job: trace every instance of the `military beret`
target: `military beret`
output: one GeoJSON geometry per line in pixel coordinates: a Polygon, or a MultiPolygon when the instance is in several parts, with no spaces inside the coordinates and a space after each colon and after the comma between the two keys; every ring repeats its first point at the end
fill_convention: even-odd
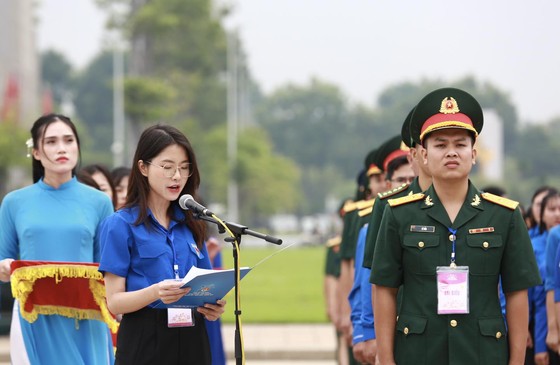
{"type": "Polygon", "coordinates": [[[401,138],[402,140],[408,148],[414,147],[415,143],[412,139],[410,132],[410,123],[414,109],[414,107],[408,114],[404,122],[403,123],[401,131],[401,138]]]}
{"type": "Polygon", "coordinates": [[[473,96],[462,90],[454,88],[441,88],[433,91],[426,95],[417,105],[414,110],[410,123],[410,132],[413,140],[417,143],[421,143],[428,134],[434,131],[443,129],[454,128],[465,129],[471,132],[476,138],[482,129],[483,125],[483,114],[481,106],[473,96]]]}
{"type": "Polygon", "coordinates": [[[375,149],[370,151],[366,157],[365,162],[365,164],[366,176],[369,177],[376,174],[381,174],[383,171],[376,163],[375,159],[377,151],[377,149],[375,149]]]}
{"type": "Polygon", "coordinates": [[[382,167],[383,171],[386,171],[389,163],[396,158],[401,156],[405,156],[409,153],[409,149],[403,141],[401,135],[398,135],[391,138],[385,142],[378,148],[375,160],[376,165],[382,167]]]}

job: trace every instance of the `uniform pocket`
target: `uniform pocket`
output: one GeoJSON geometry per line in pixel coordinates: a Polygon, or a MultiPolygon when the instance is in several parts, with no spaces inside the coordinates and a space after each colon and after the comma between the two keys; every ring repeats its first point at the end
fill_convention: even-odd
{"type": "Polygon", "coordinates": [[[140,265],[144,274],[154,282],[161,280],[165,273],[165,268],[172,269],[172,263],[167,254],[169,248],[162,246],[147,242],[142,244],[137,244],[138,253],[140,260],[140,265]]]}
{"type": "Polygon", "coordinates": [[[502,237],[498,234],[477,234],[475,235],[467,235],[468,257],[468,264],[471,275],[497,275],[500,270],[503,248],[502,237]]]}
{"type": "Polygon", "coordinates": [[[409,234],[404,236],[403,243],[404,248],[403,259],[403,266],[408,268],[412,272],[418,274],[435,274],[436,268],[440,263],[441,250],[439,250],[440,239],[438,235],[420,233],[422,234],[409,234]]]}
{"type": "Polygon", "coordinates": [[[485,318],[479,319],[479,327],[481,336],[479,350],[480,365],[493,365],[506,364],[507,362],[508,346],[506,329],[503,317],[499,316],[500,317],[485,318]]]}
{"type": "Polygon", "coordinates": [[[426,336],[423,335],[427,325],[427,317],[403,314],[398,317],[396,329],[397,335],[396,334],[394,354],[396,363],[400,365],[424,365],[426,360],[425,356],[426,336]]]}

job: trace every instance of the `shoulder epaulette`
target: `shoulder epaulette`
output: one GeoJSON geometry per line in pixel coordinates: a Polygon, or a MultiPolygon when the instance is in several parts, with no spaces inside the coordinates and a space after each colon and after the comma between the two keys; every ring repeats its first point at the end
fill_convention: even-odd
{"type": "Polygon", "coordinates": [[[326,242],[326,247],[328,248],[336,246],[341,244],[342,238],[341,240],[341,236],[337,236],[330,239],[326,242]]]}
{"type": "Polygon", "coordinates": [[[372,213],[373,209],[373,204],[372,206],[361,210],[358,213],[359,217],[364,217],[372,213]]]}
{"type": "Polygon", "coordinates": [[[381,199],[386,199],[391,197],[408,188],[409,184],[406,184],[406,183],[402,185],[393,189],[380,193],[378,193],[378,198],[381,199]]]}
{"type": "Polygon", "coordinates": [[[357,202],[349,201],[345,203],[342,209],[343,209],[344,213],[348,213],[353,211],[357,208],[356,207],[357,202]]]}
{"type": "Polygon", "coordinates": [[[401,197],[393,199],[388,199],[388,204],[392,207],[398,206],[401,205],[420,200],[424,198],[424,194],[422,193],[415,193],[417,194],[408,195],[401,197]]]}
{"type": "Polygon", "coordinates": [[[370,199],[368,200],[364,200],[357,202],[356,203],[356,209],[361,210],[371,207],[374,205],[375,199],[370,199]]]}
{"type": "Polygon", "coordinates": [[[486,200],[494,203],[508,208],[512,210],[515,210],[519,204],[519,202],[506,198],[489,193],[482,193],[481,196],[486,200]]]}

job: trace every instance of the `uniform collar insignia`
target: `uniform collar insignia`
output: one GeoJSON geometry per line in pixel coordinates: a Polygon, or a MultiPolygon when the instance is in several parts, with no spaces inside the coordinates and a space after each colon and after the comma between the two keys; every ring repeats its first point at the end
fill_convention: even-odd
{"type": "Polygon", "coordinates": [[[475,207],[478,207],[480,205],[481,201],[481,200],[478,194],[475,194],[475,195],[472,200],[471,205],[471,206],[475,207]]]}
{"type": "Polygon", "coordinates": [[[433,202],[430,196],[428,195],[424,201],[425,205],[428,206],[433,206],[434,203],[433,202]]]}

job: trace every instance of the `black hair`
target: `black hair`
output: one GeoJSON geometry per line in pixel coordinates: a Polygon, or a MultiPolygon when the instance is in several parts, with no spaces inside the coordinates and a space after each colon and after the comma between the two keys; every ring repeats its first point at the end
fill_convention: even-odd
{"type": "Polygon", "coordinates": [[[543,199],[541,203],[541,208],[539,213],[540,221],[538,226],[538,230],[541,234],[547,230],[546,224],[543,220],[544,212],[545,212],[547,203],[554,198],[559,198],[560,194],[556,189],[552,188],[552,189],[548,191],[548,192],[543,199]]]}
{"type": "Polygon", "coordinates": [[[112,199],[113,207],[115,207],[117,198],[116,195],[116,191],[115,184],[110,172],[104,165],[98,164],[91,164],[83,167],[81,170],[89,174],[93,177],[94,173],[101,173],[106,179],[109,185],[112,195],[112,199]]]}
{"type": "MultiPolygon", "coordinates": [[[[192,174],[188,179],[180,195],[189,194],[197,201],[201,201],[198,195],[198,190],[200,183],[200,176],[196,156],[190,142],[185,135],[173,126],[161,124],[157,124],[144,130],[140,137],[133,159],[132,167],[129,179],[128,193],[125,206],[128,207],[135,205],[139,207],[140,212],[137,220],[134,224],[143,224],[151,225],[148,216],[148,196],[150,189],[148,179],[141,173],[138,161],[149,162],[166,148],[172,145],[177,145],[184,148],[189,161],[192,174]]],[[[186,218],[185,222],[192,232],[199,248],[201,248],[206,237],[206,225],[204,221],[196,220],[190,210],[186,212],[186,218]]],[[[168,209],[168,214],[175,219],[174,209],[178,204],[178,199],[171,203],[168,209]]]]}
{"type": "Polygon", "coordinates": [[[526,211],[526,214],[524,218],[528,221],[528,228],[532,228],[538,225],[537,224],[537,223],[532,211],[534,200],[535,200],[537,196],[546,191],[551,191],[556,189],[554,187],[544,185],[536,189],[532,196],[529,206],[526,211]]]}
{"type": "Polygon", "coordinates": [[[395,158],[389,162],[388,166],[387,164],[386,180],[390,181],[395,171],[399,169],[401,167],[405,165],[409,164],[407,157],[408,156],[400,156],[396,158],[395,158]]]}
{"type": "MultiPolygon", "coordinates": [[[[42,146],[45,133],[48,126],[59,121],[69,126],[75,136],[78,148],[78,162],[72,171],[72,176],[75,176],[77,168],[80,164],[81,158],[80,142],[76,127],[69,117],[59,114],[51,113],[40,117],[34,122],[30,132],[33,142],[33,148],[39,151],[39,146],[42,146]]],[[[44,167],[40,160],[36,160],[32,155],[32,167],[33,181],[34,183],[40,180],[44,176],[45,172],[44,167]]]]}

